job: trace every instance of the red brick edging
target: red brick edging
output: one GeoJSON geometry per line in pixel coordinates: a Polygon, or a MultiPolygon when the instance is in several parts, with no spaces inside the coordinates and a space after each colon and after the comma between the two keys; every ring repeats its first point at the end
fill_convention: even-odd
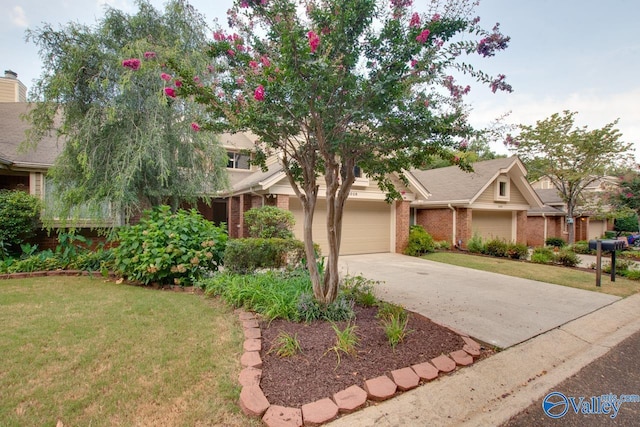
{"type": "Polygon", "coordinates": [[[244,352],[241,358],[242,371],[240,372],[238,380],[242,388],[240,395],[239,404],[244,413],[249,416],[261,418],[264,424],[270,427],[284,427],[317,426],[335,419],[340,414],[351,413],[363,407],[367,401],[384,401],[396,395],[398,391],[405,391],[415,388],[422,382],[428,382],[438,377],[439,373],[446,373],[455,370],[457,366],[466,366],[473,363],[475,357],[481,355],[481,346],[467,335],[458,332],[465,343],[463,348],[448,355],[441,355],[427,362],[392,371],[388,374],[365,381],[364,389],[355,385],[339,392],[330,397],[306,404],[299,408],[290,408],[270,404],[260,387],[262,361],[260,355],[262,342],[260,330],[256,314],[240,310],[236,310],[244,329],[244,352]]]}

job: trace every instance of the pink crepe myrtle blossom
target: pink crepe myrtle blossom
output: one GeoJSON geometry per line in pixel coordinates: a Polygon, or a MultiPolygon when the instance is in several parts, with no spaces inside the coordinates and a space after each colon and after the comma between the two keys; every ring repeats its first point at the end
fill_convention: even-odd
{"type": "Polygon", "coordinates": [[[176,87],[181,87],[182,85],[182,81],[178,79],[176,79],[174,83],[176,87]]]}
{"type": "Polygon", "coordinates": [[[174,98],[176,97],[175,89],[170,87],[165,87],[164,90],[165,94],[169,97],[174,98]]]}
{"type": "Polygon", "coordinates": [[[265,97],[265,89],[263,85],[260,85],[255,89],[254,94],[254,99],[258,101],[263,101],[265,97]]]}
{"type": "Polygon", "coordinates": [[[217,31],[213,33],[214,40],[217,41],[221,41],[225,40],[225,36],[223,32],[221,31],[217,31]]]}
{"type": "Polygon", "coordinates": [[[147,59],[152,59],[156,57],[156,53],[152,51],[148,51],[144,53],[144,58],[147,59]]]}
{"type": "Polygon", "coordinates": [[[249,62],[249,66],[253,69],[257,68],[258,66],[258,62],[253,60],[249,62]]]}
{"type": "Polygon", "coordinates": [[[307,35],[308,36],[310,49],[312,53],[315,53],[320,43],[320,39],[318,35],[314,32],[313,31],[309,31],[307,35]]]}
{"type": "Polygon", "coordinates": [[[267,56],[263,55],[260,59],[261,62],[264,67],[268,67],[272,64],[271,63],[269,59],[267,56]]]}
{"type": "Polygon", "coordinates": [[[141,61],[137,58],[130,58],[132,59],[127,59],[122,61],[122,66],[128,68],[129,68],[135,71],[139,69],[141,64],[141,61]]]}
{"type": "Polygon", "coordinates": [[[409,26],[413,28],[420,27],[421,23],[420,17],[418,13],[413,13],[410,22],[409,26]]]}
{"type": "Polygon", "coordinates": [[[227,54],[232,57],[236,56],[235,55],[235,51],[233,49],[229,49],[228,51],[227,49],[227,54]]]}
{"type": "Polygon", "coordinates": [[[172,78],[169,74],[165,73],[161,73],[160,78],[165,81],[170,81],[172,78]]]}
{"type": "Polygon", "coordinates": [[[624,195],[628,198],[633,198],[633,193],[632,193],[629,192],[624,195]]]}
{"type": "Polygon", "coordinates": [[[200,78],[199,76],[195,76],[194,75],[193,80],[195,83],[199,83],[200,82],[200,78]]]}
{"type": "Polygon", "coordinates": [[[440,21],[441,17],[440,14],[436,13],[432,16],[431,21],[434,22],[440,21]]]}
{"type": "Polygon", "coordinates": [[[418,64],[419,64],[418,60],[414,59],[412,59],[411,62],[411,67],[413,68],[417,68],[418,64]]]}
{"type": "Polygon", "coordinates": [[[192,122],[191,125],[192,130],[196,132],[197,132],[201,130],[201,128],[198,123],[194,122],[192,122]]]}
{"type": "Polygon", "coordinates": [[[242,77],[238,77],[236,80],[236,84],[239,86],[241,86],[245,84],[246,82],[246,80],[242,77]]]}
{"type": "Polygon", "coordinates": [[[427,40],[430,34],[430,32],[428,29],[424,29],[416,38],[416,42],[417,41],[422,44],[426,43],[427,40]]]}

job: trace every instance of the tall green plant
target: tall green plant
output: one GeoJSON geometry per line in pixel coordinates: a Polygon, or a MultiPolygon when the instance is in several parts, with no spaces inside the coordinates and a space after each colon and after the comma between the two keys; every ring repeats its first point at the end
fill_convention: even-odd
{"type": "Polygon", "coordinates": [[[276,238],[287,239],[293,237],[292,229],[295,223],[295,219],[291,211],[286,210],[273,206],[264,206],[262,207],[249,209],[244,215],[244,219],[249,229],[250,237],[257,238],[276,238]]]}

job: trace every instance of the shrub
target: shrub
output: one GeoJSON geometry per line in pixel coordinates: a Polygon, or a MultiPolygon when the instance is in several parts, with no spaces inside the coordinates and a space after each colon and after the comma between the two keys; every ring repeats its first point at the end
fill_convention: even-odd
{"type": "Polygon", "coordinates": [[[579,242],[575,242],[572,246],[571,244],[569,248],[570,249],[576,253],[581,254],[589,254],[592,252],[589,248],[588,242],[586,241],[577,241],[579,242]]]}
{"type": "Polygon", "coordinates": [[[438,250],[450,250],[452,245],[451,246],[451,242],[444,240],[442,241],[438,241],[434,243],[435,249],[438,250]]]}
{"type": "Polygon", "coordinates": [[[410,228],[409,238],[407,247],[404,252],[406,255],[413,256],[419,256],[434,251],[435,249],[434,241],[431,235],[426,232],[422,226],[418,225],[412,225],[410,228]]]}
{"type": "MultiPolygon", "coordinates": [[[[617,258],[616,263],[616,275],[626,276],[627,271],[629,271],[634,264],[632,261],[617,258]]],[[[611,262],[606,262],[602,264],[602,271],[606,273],[610,273],[612,268],[611,262]]]]}
{"type": "Polygon", "coordinates": [[[378,301],[374,293],[374,286],[380,282],[377,282],[359,275],[357,276],[347,276],[342,280],[341,293],[347,298],[352,300],[359,305],[370,307],[376,305],[378,301]]]}
{"type": "Polygon", "coordinates": [[[272,206],[265,206],[258,208],[253,208],[247,211],[244,215],[245,222],[247,223],[250,237],[267,239],[272,238],[288,239],[293,237],[292,229],[295,223],[294,215],[289,211],[272,206]]]}
{"type": "Polygon", "coordinates": [[[549,246],[558,247],[563,247],[567,244],[566,243],[562,238],[558,237],[550,237],[545,240],[545,245],[549,246]]]}
{"type": "Polygon", "coordinates": [[[499,239],[492,239],[485,244],[484,252],[482,253],[496,257],[506,257],[508,254],[508,245],[506,241],[499,239]]]}
{"type": "Polygon", "coordinates": [[[546,264],[550,264],[554,263],[554,253],[552,249],[548,247],[536,247],[533,251],[531,258],[531,262],[535,263],[546,264]]]}
{"type": "Polygon", "coordinates": [[[232,272],[244,273],[266,268],[281,268],[287,266],[295,266],[299,264],[304,257],[304,243],[296,239],[268,238],[246,238],[244,239],[233,239],[228,242],[224,256],[224,262],[225,268],[232,272]]]}
{"type": "Polygon", "coordinates": [[[37,228],[41,206],[41,201],[36,197],[22,191],[11,191],[2,189],[0,192],[0,258],[4,258],[12,254],[16,255],[20,253],[20,244],[24,242],[29,237],[33,236],[37,228]]]}
{"type": "Polygon", "coordinates": [[[640,270],[636,269],[630,269],[625,272],[625,277],[631,280],[640,280],[640,270]]]}
{"type": "Polygon", "coordinates": [[[527,259],[529,253],[527,246],[523,244],[509,243],[507,247],[507,256],[512,259],[527,259]]]}
{"type": "Polygon", "coordinates": [[[555,253],[554,258],[555,262],[564,266],[573,267],[579,265],[581,261],[575,252],[567,249],[561,249],[559,252],[555,253]]]}
{"type": "Polygon", "coordinates": [[[484,253],[485,251],[485,245],[484,245],[482,237],[480,236],[476,233],[475,232],[473,236],[467,243],[467,248],[469,252],[474,253],[484,253]]]}
{"type": "Polygon", "coordinates": [[[148,284],[152,282],[167,284],[191,285],[211,271],[216,271],[221,264],[227,238],[226,231],[203,218],[195,209],[189,211],[181,210],[171,214],[169,206],[160,206],[146,212],[138,225],[124,227],[118,231],[119,246],[113,248],[115,269],[130,278],[148,284]]]}
{"type": "Polygon", "coordinates": [[[340,321],[349,320],[355,317],[354,308],[354,301],[341,294],[337,297],[335,301],[326,305],[321,304],[316,300],[311,291],[300,295],[296,306],[297,314],[297,319],[309,323],[318,320],[325,320],[333,322],[340,321]]]}

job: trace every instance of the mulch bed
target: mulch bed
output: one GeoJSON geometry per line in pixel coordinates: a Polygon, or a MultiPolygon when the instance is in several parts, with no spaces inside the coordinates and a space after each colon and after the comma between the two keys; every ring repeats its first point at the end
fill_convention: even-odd
{"type": "MultiPolygon", "coordinates": [[[[363,388],[365,380],[387,374],[392,371],[430,360],[438,356],[462,349],[464,342],[458,334],[415,313],[409,312],[409,335],[393,351],[379,320],[375,316],[378,308],[357,306],[355,324],[358,338],[357,355],[352,357],[341,352],[339,364],[336,353],[331,348],[336,344],[336,334],[328,321],[318,321],[310,324],[290,322],[278,319],[271,322],[261,322],[262,338],[262,372],[261,387],[270,404],[288,407],[300,407],[304,404],[328,397],[355,384],[363,388]],[[275,341],[281,331],[297,337],[302,351],[293,357],[279,357],[273,349],[275,341]]],[[[338,322],[339,329],[343,330],[347,322],[338,322]]]]}

